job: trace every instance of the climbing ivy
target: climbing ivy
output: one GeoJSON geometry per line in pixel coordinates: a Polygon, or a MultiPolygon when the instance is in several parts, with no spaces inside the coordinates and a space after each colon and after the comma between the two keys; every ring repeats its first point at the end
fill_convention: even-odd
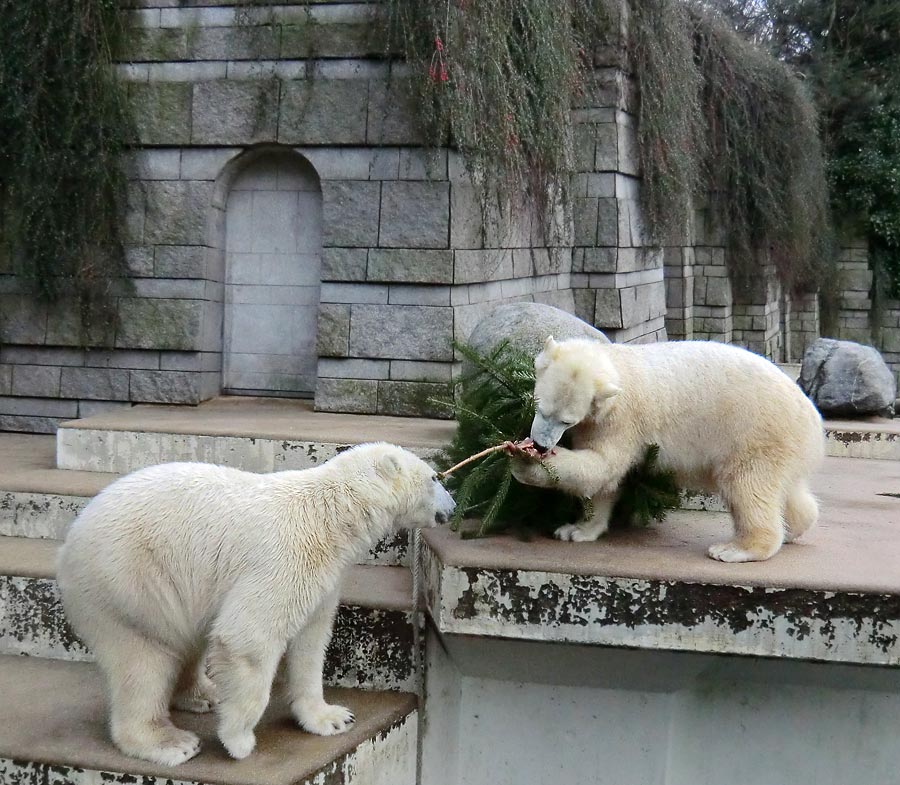
{"type": "Polygon", "coordinates": [[[122,235],[127,190],[122,154],[133,135],[125,91],[112,69],[113,55],[125,38],[118,0],[69,0],[65,2],[0,0],[0,241],[12,258],[13,268],[44,300],[74,299],[80,311],[83,343],[104,334],[115,319],[113,293],[126,274],[122,235]]]}

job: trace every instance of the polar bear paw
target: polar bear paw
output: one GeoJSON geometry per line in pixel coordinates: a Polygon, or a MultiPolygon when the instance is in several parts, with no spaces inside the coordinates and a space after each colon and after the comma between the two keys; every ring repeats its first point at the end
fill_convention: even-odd
{"type": "Polygon", "coordinates": [[[555,538],[563,541],[582,542],[592,542],[597,540],[604,529],[587,529],[581,526],[574,524],[566,524],[556,529],[554,533],[555,538]]]}
{"type": "Polygon", "coordinates": [[[743,548],[735,542],[713,544],[708,550],[708,555],[713,559],[724,562],[735,563],[755,561],[765,558],[743,548]]]}
{"type": "Polygon", "coordinates": [[[179,710],[195,713],[207,713],[212,711],[218,702],[214,683],[206,676],[195,683],[188,689],[177,694],[173,701],[173,707],[179,710]]]}
{"type": "Polygon", "coordinates": [[[228,753],[233,759],[240,760],[249,756],[255,748],[256,740],[254,733],[251,731],[245,731],[229,734],[221,733],[220,738],[228,753]]]}
{"type": "Polygon", "coordinates": [[[177,766],[196,756],[200,751],[201,746],[199,737],[193,733],[171,725],[154,729],[152,744],[133,744],[119,745],[123,752],[164,766],[177,766]]]}
{"type": "Polygon", "coordinates": [[[311,706],[296,702],[293,707],[296,720],[303,729],[310,733],[325,736],[335,735],[345,732],[355,723],[355,716],[349,709],[338,705],[330,705],[324,702],[311,706]]]}

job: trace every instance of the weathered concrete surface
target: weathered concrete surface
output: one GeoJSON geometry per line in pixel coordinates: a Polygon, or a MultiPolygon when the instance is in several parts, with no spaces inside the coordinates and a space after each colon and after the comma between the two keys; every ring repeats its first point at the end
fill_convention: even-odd
{"type": "Polygon", "coordinates": [[[402,693],[382,693],[351,690],[329,690],[326,699],[351,707],[358,720],[349,732],[329,738],[301,732],[290,718],[283,701],[276,699],[258,727],[258,744],[254,754],[242,761],[230,760],[215,737],[215,715],[176,714],[176,723],[199,734],[204,747],[199,756],[177,768],[177,779],[173,780],[174,769],[123,756],[109,741],[106,726],[107,711],[99,673],[91,664],[45,661],[27,658],[0,657],[0,693],[5,697],[0,707],[0,781],[14,785],[41,783],[85,785],[98,782],[134,783],[139,779],[148,785],[180,783],[217,783],[223,785],[362,785],[378,782],[408,785],[415,784],[416,697],[402,693]]]}
{"type": "Polygon", "coordinates": [[[891,460],[900,460],[900,419],[891,420],[875,417],[862,420],[826,420],[826,453],[831,456],[891,460]]]}
{"type": "MultiPolygon", "coordinates": [[[[56,442],[53,436],[17,434],[0,434],[0,535],[16,537],[63,539],[70,524],[95,494],[116,478],[118,474],[54,469],[56,442]]],[[[409,566],[409,533],[401,530],[378,543],[359,561],[363,564],[389,566],[409,566]]]]}
{"type": "Polygon", "coordinates": [[[254,471],[306,468],[326,460],[350,445],[373,441],[386,441],[407,447],[426,459],[433,458],[452,438],[456,424],[447,421],[368,415],[356,416],[315,412],[308,401],[222,397],[196,407],[160,406],[148,405],[67,423],[57,433],[57,466],[63,469],[124,473],[141,467],[174,460],[207,461],[254,471]]]}
{"type": "Polygon", "coordinates": [[[427,531],[426,589],[429,608],[441,632],[526,639],[888,665],[900,663],[900,498],[879,494],[900,493],[900,463],[830,459],[814,484],[824,509],[820,524],[801,544],[787,545],[767,563],[727,565],[706,558],[707,547],[730,534],[730,520],[723,514],[679,511],[654,528],[614,533],[596,543],[571,545],[550,540],[523,542],[511,537],[464,541],[446,529],[427,531]]]}
{"type": "MultiPolygon", "coordinates": [[[[325,680],[331,686],[389,690],[414,690],[412,588],[410,571],[401,568],[361,566],[351,569],[342,591],[341,604],[326,659],[325,680]]],[[[0,537],[0,653],[70,660],[93,660],[92,655],[68,625],[53,574],[57,542],[0,537]]]]}

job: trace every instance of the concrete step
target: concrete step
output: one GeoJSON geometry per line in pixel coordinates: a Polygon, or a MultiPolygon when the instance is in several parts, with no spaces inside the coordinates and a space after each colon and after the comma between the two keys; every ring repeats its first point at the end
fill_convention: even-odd
{"type": "MultiPolygon", "coordinates": [[[[37,538],[64,539],[67,528],[92,497],[117,478],[119,474],[55,469],[56,442],[54,436],[0,433],[0,535],[37,538]]],[[[407,532],[398,532],[374,546],[362,560],[364,564],[390,566],[409,566],[409,536],[407,532]]]]}
{"type": "Polygon", "coordinates": [[[57,433],[57,467],[63,469],[121,473],[168,461],[202,461],[260,472],[307,468],[321,463],[347,447],[363,442],[386,441],[407,447],[425,459],[433,459],[452,438],[456,424],[449,421],[380,416],[315,413],[310,402],[286,399],[221,397],[195,407],[141,405],[62,424],[57,433]]]}
{"type": "Polygon", "coordinates": [[[215,736],[215,715],[173,714],[174,723],[200,734],[203,747],[199,756],[177,767],[164,767],[122,755],[109,741],[106,723],[107,709],[99,673],[92,664],[0,656],[0,782],[24,785],[34,783],[85,785],[108,783],[158,785],[197,783],[223,785],[364,785],[415,785],[416,776],[416,698],[406,693],[351,690],[330,690],[326,699],[348,706],[356,714],[356,725],[344,734],[327,738],[302,732],[291,720],[282,700],[275,700],[257,729],[258,749],[243,761],[230,760],[215,736]]]}
{"type": "MultiPolygon", "coordinates": [[[[333,686],[396,690],[414,690],[416,682],[414,670],[412,580],[410,570],[401,567],[357,566],[351,568],[342,591],[341,603],[326,661],[326,682],[333,686]]],[[[90,661],[93,656],[69,628],[60,599],[55,574],[56,553],[60,543],[54,540],[0,537],[0,653],[66,660],[90,661]]]]}
{"type": "Polygon", "coordinates": [[[423,531],[423,585],[433,623],[452,649],[454,636],[484,636],[490,638],[755,656],[885,666],[900,664],[900,462],[830,458],[812,483],[821,505],[820,525],[764,563],[726,564],[707,558],[707,547],[731,537],[731,519],[723,513],[676,511],[654,527],[616,531],[594,543],[573,543],[542,539],[525,542],[513,536],[466,540],[444,528],[423,531]]]}

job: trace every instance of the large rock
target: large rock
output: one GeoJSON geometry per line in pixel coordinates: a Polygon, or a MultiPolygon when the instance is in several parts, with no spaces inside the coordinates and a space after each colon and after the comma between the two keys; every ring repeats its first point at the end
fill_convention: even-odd
{"type": "Polygon", "coordinates": [[[549,305],[529,302],[520,302],[498,306],[475,326],[466,344],[483,354],[489,353],[503,341],[508,341],[510,348],[522,351],[533,356],[539,353],[547,337],[551,335],[557,340],[576,338],[587,338],[609,343],[608,338],[601,332],[582,320],[567,312],[549,305]]]}
{"type": "Polygon", "coordinates": [[[893,405],[897,394],[895,378],[878,351],[871,347],[852,342],[829,339],[818,339],[807,349],[802,362],[799,384],[823,415],[842,415],[893,414],[893,405]]]}

